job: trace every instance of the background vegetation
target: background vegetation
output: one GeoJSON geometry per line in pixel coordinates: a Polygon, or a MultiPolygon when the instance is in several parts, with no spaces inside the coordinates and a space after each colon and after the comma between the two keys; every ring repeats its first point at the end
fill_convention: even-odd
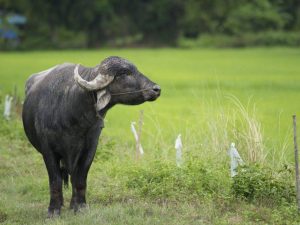
{"type": "Polygon", "coordinates": [[[235,47],[266,45],[300,46],[300,4],[298,0],[190,0],[183,1],[177,0],[87,0],[38,0],[0,0],[0,29],[15,29],[19,36],[18,45],[13,41],[9,41],[2,38],[0,42],[0,48],[4,49],[77,48],[112,46],[184,46],[200,46],[235,47]],[[8,17],[13,13],[18,13],[27,17],[27,23],[21,26],[13,27],[6,22],[8,17]]]}
{"type": "Polygon", "coordinates": [[[8,92],[13,96],[15,84],[21,102],[24,97],[24,84],[29,75],[63,62],[77,62],[89,66],[97,64],[108,55],[119,55],[133,61],[142,72],[161,85],[163,94],[157,101],[137,106],[117,106],[108,113],[96,155],[88,179],[88,197],[89,207],[85,212],[74,215],[68,208],[71,195],[71,189],[64,190],[65,202],[61,218],[50,220],[45,219],[49,196],[47,173],[40,154],[29,144],[24,134],[20,117],[20,102],[14,109],[14,114],[11,120],[7,121],[0,117],[0,221],[4,224],[131,224],[300,224],[300,218],[296,210],[293,165],[293,151],[291,115],[295,113],[300,116],[300,84],[299,49],[281,48],[221,49],[166,49],[144,49],[60,51],[4,52],[0,53],[0,109],[4,108],[4,97],[8,92]],[[137,121],[141,108],[145,114],[142,139],[145,155],[139,160],[135,161],[135,146],[134,139],[130,132],[130,121],[137,121]],[[246,164],[234,179],[230,179],[228,149],[231,142],[235,142],[240,153],[246,164]],[[184,162],[181,168],[176,166],[174,143],[176,136],[182,133],[184,162]]]}
{"type": "Polygon", "coordinates": [[[296,113],[300,117],[300,83],[299,50],[300,42],[300,1],[294,0],[79,0],[0,0],[0,50],[20,50],[11,52],[0,52],[0,109],[4,109],[4,99],[7,94],[14,95],[12,119],[6,121],[0,114],[0,223],[7,224],[197,224],[300,224],[300,216],[296,213],[291,116],[296,113]],[[23,130],[21,118],[22,104],[24,97],[24,84],[29,75],[64,62],[80,63],[92,67],[109,55],[118,55],[134,62],[142,72],[162,86],[162,95],[157,101],[133,107],[116,105],[107,115],[97,151],[88,179],[88,208],[76,215],[68,209],[71,195],[71,189],[64,190],[65,204],[60,218],[46,220],[46,212],[49,196],[47,173],[41,157],[28,142],[23,130]],[[134,139],[130,132],[130,121],[137,121],[141,109],[145,110],[142,141],[145,155],[136,161],[134,139]],[[231,142],[235,142],[241,156],[245,162],[234,178],[230,178],[228,150],[231,142]],[[183,164],[180,168],[176,166],[174,143],[178,133],[182,133],[183,149],[183,164]],[[227,47],[254,47],[239,49],[231,49],[227,47]],[[11,23],[12,18],[24,22],[11,23]],[[130,49],[126,47],[141,47],[138,49],[130,49]]]}

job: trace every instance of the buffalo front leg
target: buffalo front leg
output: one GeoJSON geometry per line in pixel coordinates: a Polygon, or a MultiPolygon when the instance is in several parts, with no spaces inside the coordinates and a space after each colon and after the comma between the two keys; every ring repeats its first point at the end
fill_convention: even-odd
{"type": "Polygon", "coordinates": [[[60,211],[63,204],[62,182],[62,178],[59,161],[58,157],[57,157],[52,153],[43,156],[44,161],[47,169],[49,178],[50,196],[50,201],[48,209],[48,217],[51,218],[51,217],[60,215],[60,211]]]}
{"type": "Polygon", "coordinates": [[[72,189],[72,197],[70,205],[70,209],[74,209],[75,213],[79,209],[86,206],[86,198],[87,180],[88,172],[94,158],[98,142],[98,138],[100,134],[102,128],[97,124],[93,127],[92,127],[87,136],[86,140],[86,144],[84,149],[82,152],[81,156],[78,161],[77,164],[76,168],[71,175],[72,189]]]}
{"type": "Polygon", "coordinates": [[[72,196],[70,206],[71,209],[75,209],[74,210],[76,213],[80,208],[84,208],[86,205],[86,195],[87,181],[86,183],[87,177],[88,169],[84,169],[80,168],[82,169],[76,171],[71,177],[72,187],[72,196]]]}

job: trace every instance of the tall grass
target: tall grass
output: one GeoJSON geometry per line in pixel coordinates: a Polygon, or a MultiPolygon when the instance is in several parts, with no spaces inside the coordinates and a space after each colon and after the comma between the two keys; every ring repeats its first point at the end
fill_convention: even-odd
{"type": "Polygon", "coordinates": [[[240,140],[242,146],[244,146],[247,157],[248,162],[255,162],[264,163],[266,159],[267,153],[264,146],[263,140],[263,136],[261,128],[261,123],[257,119],[255,113],[256,109],[254,104],[251,108],[250,99],[246,108],[237,97],[233,95],[229,95],[228,97],[231,101],[235,107],[238,115],[238,119],[240,123],[241,128],[234,127],[236,138],[240,140]]]}
{"type": "MultiPolygon", "coordinates": [[[[125,142],[119,141],[118,137],[105,135],[101,139],[89,177],[88,201],[94,208],[87,209],[80,219],[90,221],[88,224],[113,218],[116,220],[115,211],[102,214],[100,219],[97,215],[98,210],[102,210],[104,205],[107,210],[111,207],[125,206],[124,220],[133,203],[145,208],[144,204],[150,204],[153,209],[161,205],[186,204],[191,205],[184,210],[191,210],[199,204],[205,207],[211,202],[216,202],[209,206],[217,209],[213,212],[209,209],[203,211],[201,216],[210,213],[215,213],[222,218],[220,211],[228,210],[226,205],[233,201],[232,196],[237,196],[261,207],[277,207],[293,201],[294,191],[291,181],[291,173],[286,172],[280,173],[273,169],[261,170],[251,166],[236,179],[233,186],[229,174],[229,159],[227,151],[231,142],[235,142],[242,157],[247,164],[257,163],[268,166],[272,164],[272,160],[265,147],[261,126],[256,116],[257,109],[250,101],[245,107],[236,96],[229,96],[218,93],[214,99],[219,104],[213,104],[209,101],[204,102],[202,110],[192,112],[193,121],[183,119],[175,121],[181,125],[176,124],[172,121],[162,121],[161,115],[150,108],[145,112],[145,125],[142,139],[144,144],[145,154],[138,162],[135,158],[135,145],[128,135],[125,142]],[[174,141],[179,130],[182,134],[184,147],[184,165],[180,168],[176,167],[174,141]],[[253,190],[249,196],[248,190],[253,190]]],[[[0,176],[10,175],[10,178],[4,178],[1,182],[0,192],[4,193],[5,201],[19,201],[23,202],[19,208],[12,202],[8,204],[0,203],[0,212],[3,221],[16,222],[21,221],[36,224],[43,220],[44,211],[33,212],[35,208],[41,207],[46,209],[48,196],[47,176],[41,158],[26,141],[19,116],[15,110],[11,121],[0,120],[1,147],[0,151],[6,153],[0,157],[0,176]],[[36,217],[25,217],[26,212],[36,217]],[[17,219],[13,219],[12,215],[16,215],[17,219]]],[[[48,223],[62,224],[71,218],[72,223],[77,224],[73,216],[64,209],[62,220],[52,221],[48,223]]],[[[277,213],[289,221],[294,220],[291,213],[278,211],[277,213]]],[[[71,195],[70,190],[65,190],[66,204],[68,204],[71,195]]],[[[284,162],[276,159],[277,167],[281,167],[284,162]]],[[[215,221],[221,222],[210,216],[207,223],[215,221]]],[[[276,221],[275,217],[268,216],[268,220],[276,221]]],[[[287,148],[283,142],[282,147],[287,148]]],[[[139,212],[136,216],[140,218],[139,212]]]]}
{"type": "MultiPolygon", "coordinates": [[[[182,135],[184,162],[194,158],[214,164],[216,169],[221,169],[228,168],[229,162],[228,150],[232,142],[236,143],[236,146],[241,156],[245,162],[281,166],[287,162],[285,152],[290,146],[287,142],[287,137],[284,143],[274,143],[273,149],[267,148],[261,123],[257,117],[258,110],[250,98],[246,106],[241,102],[238,97],[218,92],[213,100],[213,104],[210,100],[203,101],[200,97],[201,107],[188,107],[187,110],[190,114],[187,118],[183,117],[175,117],[171,120],[163,114],[154,111],[152,107],[148,107],[144,112],[145,118],[142,136],[142,142],[145,152],[141,162],[145,163],[157,160],[173,163],[175,166],[175,150],[174,146],[176,137],[180,132],[182,135]]],[[[114,137],[113,151],[108,150],[108,155],[121,163],[132,159],[135,164],[135,145],[133,137],[129,134],[125,140],[114,137]]],[[[105,132],[100,141],[99,154],[103,151],[103,146],[111,146],[112,137],[108,137],[105,132]]],[[[128,127],[124,127],[125,132],[129,132],[129,120],[128,127]]],[[[136,118],[139,118],[137,113],[136,118]]],[[[273,125],[275,127],[280,125],[273,125]]]]}
{"type": "MultiPolygon", "coordinates": [[[[171,120],[159,113],[154,111],[151,105],[145,113],[145,123],[152,124],[143,128],[143,135],[142,139],[145,146],[146,152],[145,157],[150,160],[161,159],[168,161],[174,161],[175,157],[174,142],[179,132],[182,136],[184,147],[184,157],[198,157],[212,162],[217,161],[223,164],[228,161],[227,151],[231,143],[235,142],[238,149],[243,159],[248,162],[263,163],[271,163],[276,160],[276,165],[286,163],[286,158],[285,153],[289,147],[287,135],[283,142],[274,147],[274,152],[270,152],[266,147],[263,136],[262,126],[257,117],[257,108],[250,98],[246,106],[234,95],[223,94],[222,92],[218,91],[215,96],[213,105],[209,100],[204,102],[201,110],[197,111],[191,107],[188,108],[192,115],[187,118],[175,118],[171,120]],[[160,121],[165,120],[163,124],[160,121]]],[[[132,157],[132,152],[134,152],[134,139],[129,136],[126,142],[119,145],[111,137],[106,136],[100,140],[99,150],[103,157],[111,158],[127,160],[132,157]],[[111,148],[120,149],[113,153],[110,152],[111,148]],[[107,153],[109,156],[103,156],[107,153]],[[107,146],[108,150],[104,150],[107,146]]],[[[20,121],[21,115],[21,103],[17,102],[12,108],[12,121],[3,122],[0,131],[2,135],[12,138],[17,137],[22,140],[26,139],[22,131],[22,125],[20,121]]],[[[0,102],[0,107],[4,108],[4,102],[0,102]]],[[[204,101],[200,97],[198,101],[204,101]]]]}
{"type": "MultiPolygon", "coordinates": [[[[244,106],[236,96],[232,95],[221,96],[218,94],[213,100],[217,102],[223,102],[223,104],[212,105],[208,102],[202,111],[194,112],[192,122],[185,123],[184,119],[180,121],[184,124],[182,132],[185,154],[197,155],[202,158],[210,159],[212,161],[222,161],[226,160],[228,147],[229,148],[231,142],[236,142],[239,149],[245,161],[251,162],[264,163],[268,160],[267,157],[268,153],[265,147],[261,125],[256,116],[256,110],[255,105],[249,102],[247,106],[244,106]],[[225,99],[229,100],[225,105],[224,102],[225,99]],[[203,116],[205,119],[198,118],[203,116]]],[[[155,118],[155,115],[152,117],[148,115],[151,121],[155,126],[156,130],[151,132],[157,134],[153,141],[151,137],[151,144],[158,145],[160,149],[164,149],[173,150],[173,146],[165,141],[162,134],[162,128],[155,118]]],[[[170,121],[169,125],[174,134],[173,136],[175,141],[176,133],[175,129],[172,125],[174,121],[170,121]]],[[[145,135],[150,133],[148,130],[145,135]]],[[[282,148],[286,148],[285,144],[282,148]]]]}

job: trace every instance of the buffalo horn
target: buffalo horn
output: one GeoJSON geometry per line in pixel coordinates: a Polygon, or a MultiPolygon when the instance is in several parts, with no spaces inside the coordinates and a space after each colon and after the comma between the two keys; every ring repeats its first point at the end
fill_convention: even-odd
{"type": "Polygon", "coordinates": [[[96,76],[94,80],[90,81],[87,81],[82,78],[78,72],[79,64],[75,66],[74,73],[74,78],[77,83],[83,88],[89,91],[92,91],[99,90],[107,86],[114,78],[113,76],[100,74],[100,73],[96,76]]]}

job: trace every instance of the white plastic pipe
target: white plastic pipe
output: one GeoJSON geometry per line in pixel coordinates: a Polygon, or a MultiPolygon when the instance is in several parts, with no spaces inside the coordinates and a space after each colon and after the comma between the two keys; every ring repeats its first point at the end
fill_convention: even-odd
{"type": "Polygon", "coordinates": [[[231,165],[230,169],[231,173],[231,177],[233,177],[237,175],[237,169],[238,165],[243,165],[244,163],[237,150],[235,147],[235,143],[231,143],[231,145],[228,151],[228,153],[230,157],[231,161],[231,165]]]}
{"type": "Polygon", "coordinates": [[[9,120],[10,119],[11,111],[11,104],[13,99],[14,98],[8,95],[6,95],[5,99],[4,114],[3,114],[5,119],[9,120]]]}
{"type": "MultiPolygon", "coordinates": [[[[134,125],[137,124],[135,122],[131,122],[131,130],[133,134],[136,141],[137,142],[138,142],[138,138],[139,140],[137,132],[134,125]]],[[[144,153],[141,143],[139,145],[139,150],[141,155],[145,154],[144,153]]]]}
{"type": "Polygon", "coordinates": [[[182,147],[183,147],[181,139],[181,135],[180,133],[176,139],[175,143],[176,155],[176,163],[179,168],[181,166],[183,162],[182,155],[182,147]]]}

